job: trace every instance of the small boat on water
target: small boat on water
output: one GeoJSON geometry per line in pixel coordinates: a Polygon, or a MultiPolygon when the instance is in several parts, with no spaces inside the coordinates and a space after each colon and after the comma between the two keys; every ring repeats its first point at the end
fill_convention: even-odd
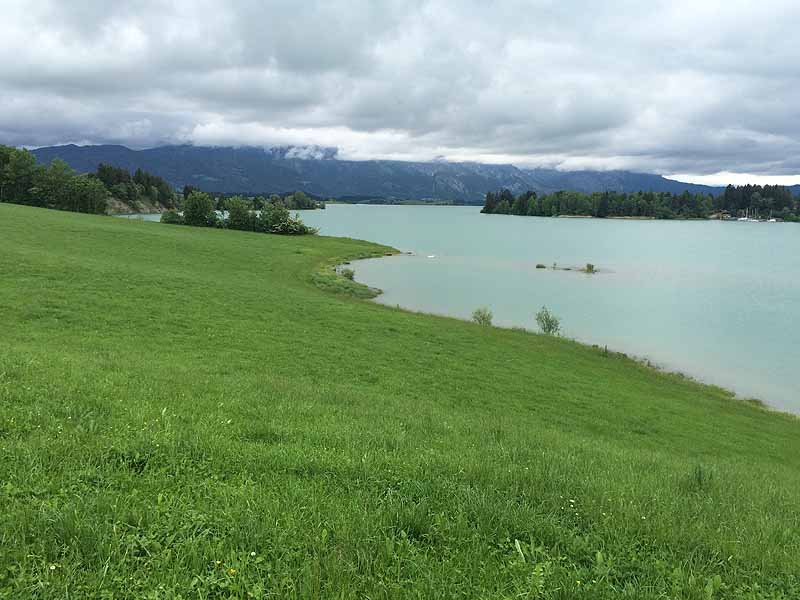
{"type": "Polygon", "coordinates": [[[738,218],[737,221],[742,222],[761,222],[761,220],[750,215],[749,209],[747,209],[746,212],[745,216],[741,217],[738,218]]]}

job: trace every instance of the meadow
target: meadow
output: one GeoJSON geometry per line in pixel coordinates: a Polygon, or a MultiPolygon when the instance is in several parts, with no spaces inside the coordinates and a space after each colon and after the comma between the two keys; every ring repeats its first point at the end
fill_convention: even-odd
{"type": "Polygon", "coordinates": [[[386,254],[392,249],[361,241],[315,236],[292,237],[158,224],[0,204],[0,598],[198,598],[719,598],[800,598],[800,421],[731,396],[727,391],[649,368],[625,357],[563,339],[398,310],[366,301],[369,291],[330,269],[343,260],[386,254]]]}

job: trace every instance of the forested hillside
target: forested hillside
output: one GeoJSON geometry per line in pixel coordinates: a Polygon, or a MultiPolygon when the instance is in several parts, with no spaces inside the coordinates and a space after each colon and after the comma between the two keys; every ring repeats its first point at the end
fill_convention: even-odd
{"type": "Polygon", "coordinates": [[[46,166],[38,163],[34,154],[25,150],[0,145],[0,202],[5,202],[86,213],[158,211],[176,206],[176,195],[171,186],[163,179],[139,169],[132,175],[126,169],[100,163],[96,171],[79,172],[61,159],[53,159],[46,166]]]}
{"type": "Polygon", "coordinates": [[[511,165],[442,162],[414,162],[379,160],[357,161],[337,159],[336,148],[282,148],[167,146],[141,150],[132,150],[123,146],[81,146],[69,145],[36,149],[33,153],[43,165],[59,157],[80,172],[94,171],[100,163],[113,165],[134,172],[139,169],[158,175],[177,188],[188,185],[214,193],[247,194],[271,194],[299,190],[323,198],[341,198],[431,201],[436,200],[480,205],[488,191],[506,188],[517,194],[530,190],[543,194],[564,190],[575,190],[587,193],[612,190],[621,192],[640,191],[718,194],[723,189],[673,181],[657,175],[622,171],[562,171],[554,169],[521,169],[511,165]]]}

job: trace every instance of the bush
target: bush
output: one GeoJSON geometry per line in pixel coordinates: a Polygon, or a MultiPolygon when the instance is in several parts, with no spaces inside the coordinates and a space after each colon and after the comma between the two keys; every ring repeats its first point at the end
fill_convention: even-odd
{"type": "Polygon", "coordinates": [[[344,277],[349,280],[354,280],[355,272],[353,269],[349,268],[344,268],[340,270],[340,274],[344,277]]]}
{"type": "Polygon", "coordinates": [[[547,267],[544,264],[540,263],[539,262],[536,266],[536,269],[544,269],[547,267]]]}
{"type": "Polygon", "coordinates": [[[550,312],[547,307],[543,307],[535,316],[536,321],[543,333],[547,335],[557,335],[560,331],[560,319],[550,312]]]}
{"type": "Polygon", "coordinates": [[[471,318],[473,322],[479,324],[479,325],[490,326],[492,325],[493,315],[488,307],[478,307],[472,314],[471,318]]]}
{"type": "Polygon", "coordinates": [[[274,233],[283,228],[290,217],[290,213],[286,207],[279,203],[274,201],[269,201],[260,212],[256,223],[258,230],[267,233],[274,233]]]}
{"type": "Polygon", "coordinates": [[[596,266],[591,263],[587,263],[585,267],[584,272],[589,274],[593,274],[597,272],[595,267],[596,266]]]}
{"type": "Polygon", "coordinates": [[[275,233],[281,233],[289,235],[304,235],[309,234],[314,235],[318,233],[317,229],[306,225],[300,218],[298,214],[294,216],[290,216],[285,226],[282,231],[278,231],[275,233]]]}
{"type": "Polygon", "coordinates": [[[250,203],[242,197],[236,196],[228,199],[225,203],[228,212],[227,223],[227,227],[231,229],[240,230],[254,231],[256,227],[254,212],[251,210],[250,203]]]}
{"type": "Polygon", "coordinates": [[[197,191],[192,191],[186,199],[184,209],[184,221],[187,225],[207,227],[216,225],[217,219],[213,200],[208,194],[197,191]]]}
{"type": "Polygon", "coordinates": [[[302,221],[298,216],[292,216],[287,208],[282,204],[276,201],[270,201],[261,212],[257,221],[257,229],[262,232],[290,235],[317,234],[317,230],[306,225],[302,221]]]}
{"type": "Polygon", "coordinates": [[[206,193],[192,190],[186,198],[182,220],[178,221],[175,215],[163,217],[161,221],[175,223],[181,222],[188,225],[225,228],[291,235],[316,234],[318,230],[304,224],[298,215],[292,216],[277,195],[265,204],[259,213],[254,212],[250,201],[241,197],[233,197],[224,201],[229,215],[225,218],[221,218],[215,209],[213,199],[206,193]]]}
{"type": "Polygon", "coordinates": [[[160,222],[168,224],[175,224],[177,225],[184,224],[184,220],[181,214],[174,210],[168,210],[161,214],[160,222]]]}

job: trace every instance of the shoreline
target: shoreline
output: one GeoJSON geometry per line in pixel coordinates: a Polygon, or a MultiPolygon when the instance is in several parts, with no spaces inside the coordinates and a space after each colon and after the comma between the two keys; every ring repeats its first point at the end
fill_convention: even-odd
{"type": "MultiPolygon", "coordinates": [[[[641,367],[660,374],[691,382],[696,385],[710,388],[723,392],[729,400],[748,404],[765,411],[781,415],[787,415],[795,419],[800,419],[800,412],[795,413],[771,404],[761,398],[740,396],[735,390],[703,380],[700,377],[666,365],[646,356],[641,356],[610,348],[606,345],[601,345],[566,336],[554,336],[569,342],[601,352],[607,356],[629,360],[641,367]]],[[[392,310],[397,310],[412,314],[420,314],[439,318],[452,319],[462,322],[471,323],[470,319],[447,313],[433,313],[422,309],[418,310],[400,305],[380,302],[379,298],[386,292],[382,289],[372,286],[362,281],[345,279],[339,272],[340,267],[364,260],[383,259],[399,256],[418,256],[415,252],[398,250],[391,247],[392,252],[346,259],[332,265],[328,264],[323,266],[333,269],[335,277],[364,288],[370,292],[364,295],[348,294],[392,310]]],[[[493,325],[489,327],[528,335],[545,336],[546,334],[523,326],[513,325],[493,325]]],[[[368,240],[363,240],[373,244],[382,245],[368,240]]]]}

